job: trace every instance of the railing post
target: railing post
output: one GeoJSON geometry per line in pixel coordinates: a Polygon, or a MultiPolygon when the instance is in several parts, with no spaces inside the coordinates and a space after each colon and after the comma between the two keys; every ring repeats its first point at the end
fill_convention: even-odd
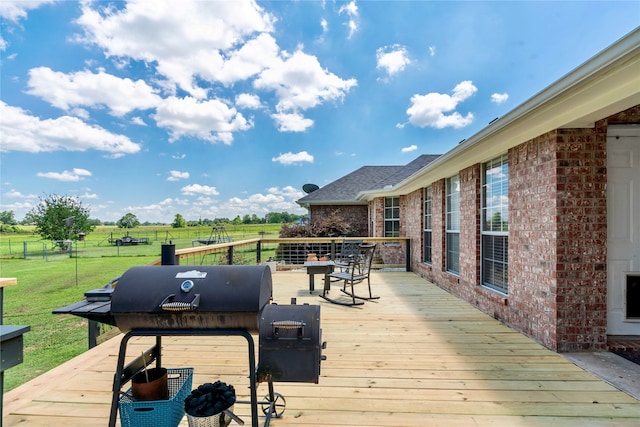
{"type": "Polygon", "coordinates": [[[233,245],[230,245],[228,249],[228,265],[233,265],[233,245]]]}
{"type": "Polygon", "coordinates": [[[330,247],[330,258],[331,260],[335,260],[336,251],[336,247],[335,240],[331,240],[330,247]]]}
{"type": "Polygon", "coordinates": [[[258,241],[256,245],[256,263],[259,264],[261,263],[261,241],[258,241]]]}
{"type": "Polygon", "coordinates": [[[175,252],[175,245],[170,241],[168,242],[170,243],[166,244],[165,243],[161,244],[161,265],[176,265],[178,264],[175,252]]]}
{"type": "Polygon", "coordinates": [[[411,260],[410,239],[406,239],[405,241],[406,249],[406,260],[405,258],[406,266],[406,270],[407,272],[411,272],[411,260]]]}
{"type": "Polygon", "coordinates": [[[100,323],[93,320],[89,320],[88,323],[88,347],[89,349],[93,348],[98,345],[97,344],[97,339],[100,334],[100,323]]]}

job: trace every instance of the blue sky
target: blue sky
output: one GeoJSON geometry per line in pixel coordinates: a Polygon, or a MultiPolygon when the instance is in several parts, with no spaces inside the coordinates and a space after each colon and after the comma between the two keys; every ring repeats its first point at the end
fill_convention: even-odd
{"type": "Polygon", "coordinates": [[[130,211],[144,222],[171,222],[178,212],[188,220],[281,212],[305,213],[296,203],[306,182],[322,186],[364,165],[404,165],[421,154],[441,154],[485,127],[492,119],[504,115],[626,34],[640,23],[640,1],[527,2],[334,1],[134,1],[1,1],[0,152],[0,211],[12,210],[19,221],[41,198],[52,194],[76,196],[91,209],[91,217],[114,222],[130,211]]]}

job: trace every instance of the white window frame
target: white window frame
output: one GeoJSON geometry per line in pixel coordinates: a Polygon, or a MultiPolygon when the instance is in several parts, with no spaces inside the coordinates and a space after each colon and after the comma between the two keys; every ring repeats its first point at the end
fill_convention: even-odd
{"type": "Polygon", "coordinates": [[[384,237],[400,237],[400,196],[394,197],[385,197],[384,202],[384,237]],[[392,228],[388,231],[388,227],[392,228]]]}
{"type": "Polygon", "coordinates": [[[508,223],[509,219],[508,204],[509,196],[508,192],[509,172],[507,154],[501,156],[483,164],[482,177],[481,220],[481,285],[508,295],[508,223]]]}
{"type": "Polygon", "coordinates": [[[430,185],[426,187],[425,186],[423,195],[424,199],[423,216],[424,216],[423,227],[423,263],[432,264],[433,245],[432,234],[432,186],[430,185]]]}
{"type": "Polygon", "coordinates": [[[446,248],[446,270],[453,274],[459,275],[460,265],[460,184],[459,175],[457,174],[446,180],[446,240],[445,244],[446,248]]]}

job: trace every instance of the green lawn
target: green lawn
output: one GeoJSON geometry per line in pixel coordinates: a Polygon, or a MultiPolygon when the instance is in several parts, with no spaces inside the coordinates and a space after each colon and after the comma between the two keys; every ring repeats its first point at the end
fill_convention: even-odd
{"type": "Polygon", "coordinates": [[[85,291],[103,286],[112,279],[119,276],[131,266],[148,264],[159,257],[150,256],[146,257],[90,258],[78,260],[78,282],[76,286],[76,259],[67,257],[51,262],[36,260],[4,259],[0,261],[0,276],[5,277],[16,277],[19,284],[4,288],[4,325],[28,325],[32,329],[24,336],[24,363],[5,371],[5,390],[9,390],[41,374],[78,355],[87,349],[87,321],[76,316],[52,314],[52,310],[80,301],[84,296],[85,291]]]}
{"type": "MultiPolygon", "coordinates": [[[[139,227],[130,231],[131,235],[141,237],[158,235],[162,239],[154,240],[148,245],[117,247],[104,242],[110,234],[119,235],[125,234],[122,229],[101,227],[89,235],[86,241],[78,244],[78,257],[70,257],[68,253],[47,252],[46,257],[38,254],[23,259],[23,241],[34,241],[39,238],[31,234],[12,234],[0,236],[0,277],[17,278],[18,284],[4,288],[4,325],[28,325],[32,330],[25,335],[25,355],[23,363],[5,372],[5,390],[10,390],[76,356],[87,349],[87,321],[76,316],[51,314],[53,310],[80,301],[86,291],[101,287],[133,266],[146,265],[160,258],[161,246],[167,235],[177,249],[194,246],[192,239],[209,238],[211,227],[180,229],[139,227]],[[9,242],[12,249],[8,252],[9,242]]],[[[267,237],[277,237],[281,224],[227,226],[227,232],[235,241],[260,237],[260,233],[268,233],[267,237]]]]}

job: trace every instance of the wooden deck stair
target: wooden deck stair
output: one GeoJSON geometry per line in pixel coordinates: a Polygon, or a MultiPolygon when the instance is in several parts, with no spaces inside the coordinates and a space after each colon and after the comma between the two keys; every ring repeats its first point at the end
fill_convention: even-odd
{"type": "MultiPolygon", "coordinates": [[[[411,426],[555,426],[640,426],[640,402],[578,367],[559,355],[545,348],[412,273],[398,272],[373,273],[372,286],[381,299],[358,307],[346,307],[330,304],[308,291],[308,276],[302,272],[277,272],[274,277],[274,301],[285,305],[295,296],[299,303],[321,304],[323,339],[328,342],[319,384],[275,383],[275,391],[285,396],[287,406],[283,417],[272,421],[273,427],[298,426],[402,427],[411,426]]],[[[119,341],[116,337],[5,395],[3,426],[90,426],[107,424],[112,384],[119,341]]],[[[164,338],[163,358],[165,367],[195,367],[194,386],[219,379],[235,386],[241,400],[248,392],[246,341],[240,338],[206,337],[164,338]]],[[[132,355],[137,354],[151,342],[135,338],[129,348],[132,355]]],[[[250,410],[249,405],[236,405],[235,412],[249,424],[250,410]]],[[[258,396],[266,395],[266,385],[260,385],[258,396]]],[[[338,298],[337,286],[330,294],[338,298]]],[[[180,426],[188,425],[185,417],[180,426]]]]}

